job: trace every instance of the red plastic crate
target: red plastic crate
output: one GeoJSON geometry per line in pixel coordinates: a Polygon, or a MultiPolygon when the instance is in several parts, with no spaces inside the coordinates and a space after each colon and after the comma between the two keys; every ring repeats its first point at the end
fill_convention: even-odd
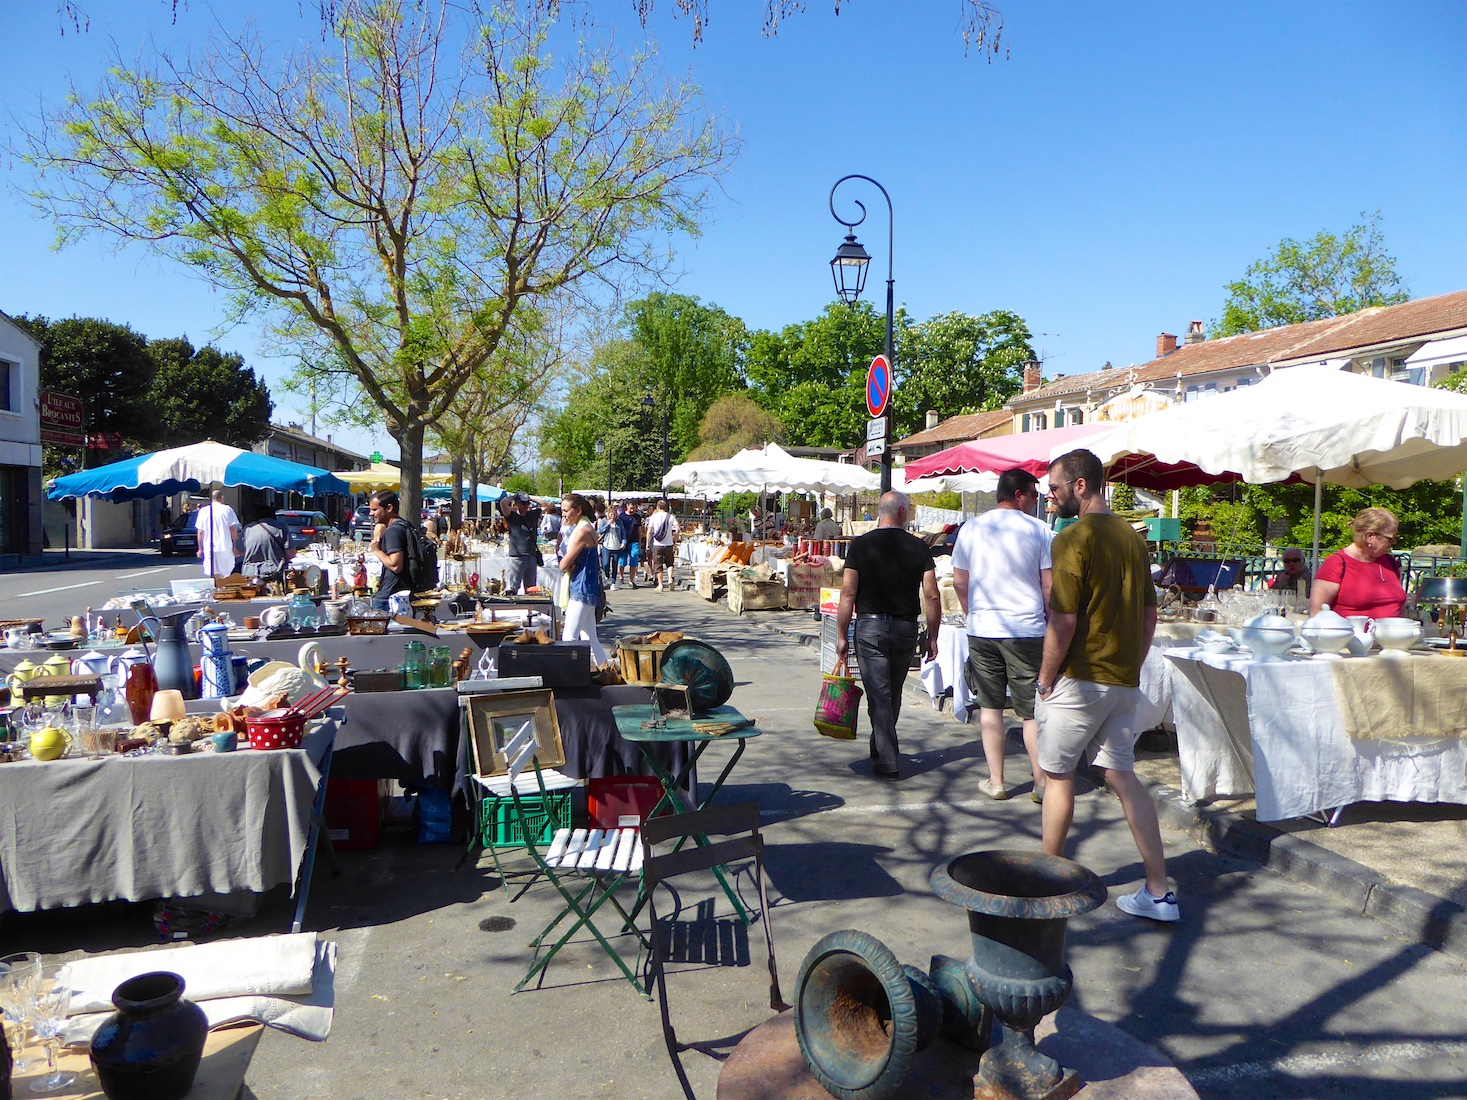
{"type": "Polygon", "coordinates": [[[662,796],[663,790],[659,780],[652,776],[616,776],[589,779],[587,799],[588,814],[592,827],[606,829],[623,828],[623,818],[635,818],[637,825],[645,820],[662,796]]]}
{"type": "Polygon", "coordinates": [[[378,780],[329,779],[324,811],[328,834],[335,848],[350,850],[376,849],[379,841],[380,809],[378,780]]]}

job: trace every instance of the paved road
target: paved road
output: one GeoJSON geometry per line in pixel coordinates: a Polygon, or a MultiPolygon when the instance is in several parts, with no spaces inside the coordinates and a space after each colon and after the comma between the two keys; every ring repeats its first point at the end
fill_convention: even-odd
{"type": "MultiPolygon", "coordinates": [[[[656,1006],[639,999],[589,940],[568,947],[551,965],[542,988],[508,994],[531,960],[526,942],[554,912],[553,892],[542,885],[508,905],[489,858],[457,872],[455,847],[414,847],[399,835],[375,853],[344,853],[346,877],[318,876],[307,921],[341,943],[335,1032],[323,1045],[268,1033],[247,1079],[261,1098],[589,1098],[672,1100],[680,1095],[663,1049],[656,1006]]],[[[1073,1003],[1152,1044],[1181,1067],[1203,1097],[1242,1100],[1264,1097],[1430,1098],[1467,1096],[1467,1010],[1461,965],[1274,873],[1208,854],[1181,834],[1167,831],[1167,853],[1186,919],[1179,927],[1149,924],[1120,914],[1112,903],[1071,923],[1069,959],[1077,978],[1073,1003]]],[[[604,636],[680,627],[713,643],[729,657],[739,682],[733,701],[763,727],[725,790],[729,799],[758,799],[765,817],[773,924],[785,995],[790,998],[802,956],[821,935],[841,927],[862,928],[886,942],[902,961],[925,967],[932,953],[967,954],[967,927],[962,914],[932,897],[926,878],[938,861],[975,848],[1038,848],[1039,808],[1023,797],[993,804],[976,791],[984,769],[974,730],[910,704],[902,717],[902,740],[915,774],[896,786],[871,779],[863,743],[824,740],[808,724],[818,679],[816,652],[767,632],[756,613],[737,618],[690,595],[616,592],[604,636]]],[[[721,901],[706,921],[707,888],[694,878],[663,903],[706,953],[673,975],[670,1003],[680,1038],[705,1041],[737,1034],[765,1018],[762,935],[743,936],[721,901]]],[[[0,935],[14,949],[65,951],[150,942],[148,906],[11,918],[0,935]]],[[[1116,800],[1099,791],[1078,801],[1074,853],[1117,893],[1133,888],[1142,873],[1116,800]]],[[[683,1056],[700,1098],[714,1096],[718,1062],[692,1051],[683,1056]]],[[[279,899],[252,925],[255,932],[277,931],[288,923],[288,907],[279,899]]]]}
{"type": "Polygon", "coordinates": [[[0,575],[0,618],[44,616],[47,629],[58,628],[64,618],[82,611],[88,606],[100,606],[109,596],[136,589],[167,589],[169,579],[202,576],[202,565],[196,560],[160,556],[156,550],[124,550],[100,552],[72,551],[69,561],[58,551],[47,551],[44,565],[0,575]]]}

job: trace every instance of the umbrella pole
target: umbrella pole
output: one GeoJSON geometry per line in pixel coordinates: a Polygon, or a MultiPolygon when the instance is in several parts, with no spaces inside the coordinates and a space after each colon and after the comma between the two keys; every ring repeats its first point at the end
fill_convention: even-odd
{"type": "Polygon", "coordinates": [[[1319,566],[1321,531],[1322,496],[1323,476],[1322,471],[1317,471],[1315,483],[1314,515],[1313,530],[1313,543],[1311,561],[1311,570],[1317,570],[1319,566]]]}

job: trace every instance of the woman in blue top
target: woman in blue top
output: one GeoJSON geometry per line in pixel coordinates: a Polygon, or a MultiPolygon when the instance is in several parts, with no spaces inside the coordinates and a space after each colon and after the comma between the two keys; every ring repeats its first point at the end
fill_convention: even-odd
{"type": "Polygon", "coordinates": [[[569,578],[569,602],[566,608],[562,640],[570,641],[589,640],[593,662],[598,666],[607,663],[607,655],[597,637],[596,614],[602,593],[597,536],[589,502],[577,493],[563,497],[561,510],[564,530],[569,530],[558,566],[569,578]]]}

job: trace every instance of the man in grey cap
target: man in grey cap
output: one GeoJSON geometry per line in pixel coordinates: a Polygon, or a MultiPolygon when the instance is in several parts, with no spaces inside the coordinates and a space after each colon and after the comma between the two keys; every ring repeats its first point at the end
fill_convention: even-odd
{"type": "Polygon", "coordinates": [[[508,527],[508,554],[511,564],[506,583],[507,594],[516,595],[538,584],[538,566],[539,562],[538,535],[542,516],[540,506],[526,493],[521,492],[499,498],[498,506],[508,527]]]}

